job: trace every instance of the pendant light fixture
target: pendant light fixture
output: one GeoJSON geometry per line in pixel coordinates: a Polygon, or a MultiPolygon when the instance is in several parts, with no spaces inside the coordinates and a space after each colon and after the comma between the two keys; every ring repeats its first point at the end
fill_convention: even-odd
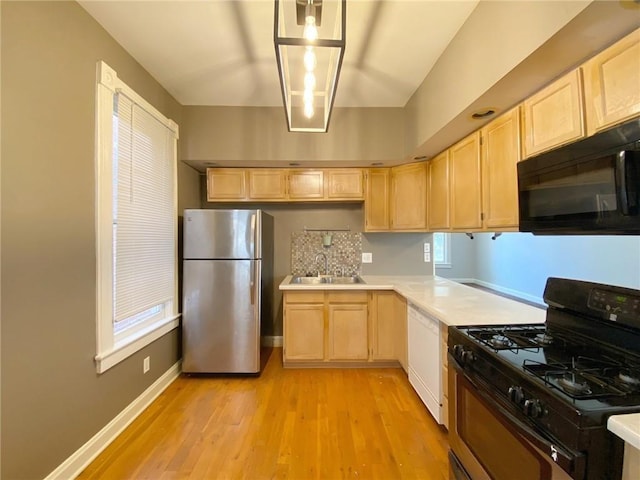
{"type": "Polygon", "coordinates": [[[326,132],[329,124],[345,48],[346,0],[275,0],[274,31],[274,42],[280,82],[288,128],[292,132],[326,132]]]}

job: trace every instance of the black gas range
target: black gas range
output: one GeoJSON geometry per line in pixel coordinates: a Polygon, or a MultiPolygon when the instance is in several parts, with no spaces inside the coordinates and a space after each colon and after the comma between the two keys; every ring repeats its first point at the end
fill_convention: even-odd
{"type": "Polygon", "coordinates": [[[450,327],[448,340],[449,360],[461,378],[452,384],[457,396],[450,422],[454,427],[452,446],[453,453],[465,458],[473,454],[467,463],[478,463],[489,478],[501,478],[500,467],[492,468],[492,458],[482,458],[482,448],[472,445],[474,438],[462,431],[472,420],[471,415],[460,410],[476,404],[479,411],[486,407],[510,433],[500,436],[497,425],[495,436],[513,439],[500,446],[508,449],[508,442],[519,441],[524,449],[532,452],[528,461],[536,455],[538,472],[525,478],[617,479],[621,477],[623,442],[605,428],[608,417],[615,414],[640,412],[640,291],[568,279],[549,278],[545,290],[544,299],[548,306],[545,324],[490,326],[450,327]],[[477,396],[477,402],[464,401],[465,391],[477,396]]]}

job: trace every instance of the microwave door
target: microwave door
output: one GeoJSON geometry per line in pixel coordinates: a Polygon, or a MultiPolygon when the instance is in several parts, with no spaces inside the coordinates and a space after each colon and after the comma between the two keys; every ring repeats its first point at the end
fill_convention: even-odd
{"type": "Polygon", "coordinates": [[[617,200],[619,205],[620,213],[626,216],[638,214],[638,202],[640,183],[640,168],[638,165],[640,162],[640,153],[636,151],[620,151],[616,157],[615,166],[617,200]]]}

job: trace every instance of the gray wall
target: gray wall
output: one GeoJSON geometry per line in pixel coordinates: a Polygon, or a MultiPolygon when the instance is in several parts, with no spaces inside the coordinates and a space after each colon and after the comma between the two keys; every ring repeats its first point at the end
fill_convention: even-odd
{"type": "MultiPolygon", "coordinates": [[[[1,361],[2,479],[32,479],[44,477],[92,437],[179,359],[178,331],[171,332],[102,375],[97,375],[93,358],[96,352],[96,289],[94,199],[94,133],[96,62],[101,59],[117,70],[120,77],[166,115],[181,124],[181,106],[75,2],[0,2],[2,27],[2,102],[1,109],[2,143],[1,229],[2,329],[1,361]],[[151,356],[151,371],[143,376],[141,365],[144,356],[151,356]]],[[[198,178],[190,167],[179,165],[180,207],[199,205],[198,178]]]]}

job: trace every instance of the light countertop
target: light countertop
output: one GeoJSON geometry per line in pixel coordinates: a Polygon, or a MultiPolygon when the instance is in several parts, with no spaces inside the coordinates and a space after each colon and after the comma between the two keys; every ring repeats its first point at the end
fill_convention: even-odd
{"type": "Polygon", "coordinates": [[[544,323],[546,310],[535,307],[436,276],[394,276],[362,275],[365,284],[338,285],[328,284],[298,284],[290,285],[291,276],[287,276],[280,285],[280,290],[289,291],[328,290],[394,290],[406,298],[408,302],[416,306],[446,325],[489,325],[539,323],[544,323]]]}
{"type": "Polygon", "coordinates": [[[609,417],[607,425],[608,429],[637,449],[640,449],[640,413],[631,414],[617,415],[609,417]]]}

